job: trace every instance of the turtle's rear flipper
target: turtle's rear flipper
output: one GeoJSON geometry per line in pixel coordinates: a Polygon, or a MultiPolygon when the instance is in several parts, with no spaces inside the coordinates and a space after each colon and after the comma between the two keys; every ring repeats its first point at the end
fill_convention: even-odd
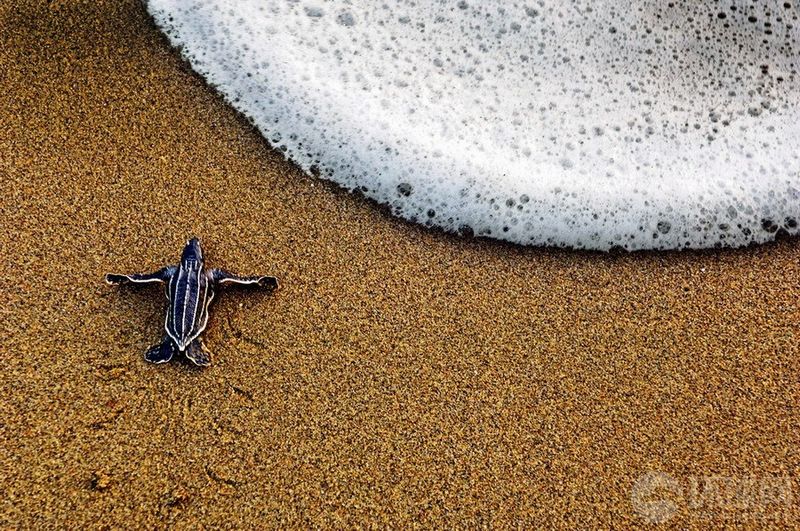
{"type": "Polygon", "coordinates": [[[185,351],[186,357],[196,365],[199,366],[207,366],[211,364],[211,353],[205,346],[200,338],[197,338],[188,345],[185,351]]]}
{"type": "Polygon", "coordinates": [[[151,363],[159,364],[169,362],[174,355],[175,349],[174,344],[170,338],[165,338],[162,342],[149,348],[145,354],[145,360],[151,363]]]}

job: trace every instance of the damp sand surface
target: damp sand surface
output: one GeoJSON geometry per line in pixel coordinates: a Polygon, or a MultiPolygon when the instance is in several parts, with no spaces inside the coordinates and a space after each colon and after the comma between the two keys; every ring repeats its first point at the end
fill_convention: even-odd
{"type": "Polygon", "coordinates": [[[799,351],[800,240],[790,239],[746,250],[615,255],[523,248],[480,240],[460,239],[394,219],[367,201],[304,174],[269,145],[178,59],[136,1],[119,2],[9,2],[0,7],[0,283],[3,295],[0,334],[0,523],[5,527],[121,527],[416,525],[602,525],[642,523],[636,486],[648,471],[663,471],[676,481],[654,494],[674,501],[670,522],[692,527],[748,521],[789,523],[800,519],[799,351]],[[102,284],[103,273],[153,270],[175,260],[190,234],[203,238],[209,266],[280,276],[283,288],[272,295],[230,290],[216,300],[205,342],[214,353],[214,366],[202,371],[180,362],[155,367],[142,361],[142,352],[161,337],[165,299],[158,288],[116,289],[102,284]],[[722,488],[692,497],[693,482],[717,477],[766,482],[787,477],[774,495],[730,498],[722,488]]]}

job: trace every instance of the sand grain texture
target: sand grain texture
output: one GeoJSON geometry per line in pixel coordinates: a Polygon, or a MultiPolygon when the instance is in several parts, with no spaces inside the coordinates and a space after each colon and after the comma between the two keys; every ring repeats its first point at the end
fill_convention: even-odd
{"type": "MultiPolygon", "coordinates": [[[[800,280],[800,240],[742,250],[617,256],[518,248],[491,242],[458,239],[392,219],[372,204],[299,172],[191,73],[156,31],[138,2],[5,2],[0,9],[0,284],[1,288],[0,523],[3,527],[62,526],[268,525],[631,524],[643,522],[631,505],[631,487],[647,470],[665,471],[685,486],[691,476],[790,477],[795,499],[771,516],[786,524],[799,518],[800,437],[798,336],[800,280]],[[142,362],[144,348],[160,338],[164,299],[159,289],[112,289],[100,282],[104,273],[152,270],[174,260],[190,234],[204,239],[209,266],[279,276],[284,287],[273,295],[229,291],[218,298],[205,340],[215,355],[213,368],[200,371],[180,362],[156,367],[142,362]]],[[[694,527],[741,520],[750,513],[737,509],[709,515],[680,499],[672,522],[694,527]]]]}

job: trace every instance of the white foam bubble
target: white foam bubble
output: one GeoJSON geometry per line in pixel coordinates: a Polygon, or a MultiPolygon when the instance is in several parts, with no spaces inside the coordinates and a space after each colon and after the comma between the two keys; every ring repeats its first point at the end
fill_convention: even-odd
{"type": "Polygon", "coordinates": [[[389,205],[395,214],[429,225],[524,243],[599,249],[630,249],[735,246],[770,240],[779,232],[797,233],[800,214],[800,26],[796,1],[640,2],[530,0],[526,2],[474,0],[280,0],[148,0],[150,14],[197,71],[258,126],[268,140],[302,167],[389,205]]]}

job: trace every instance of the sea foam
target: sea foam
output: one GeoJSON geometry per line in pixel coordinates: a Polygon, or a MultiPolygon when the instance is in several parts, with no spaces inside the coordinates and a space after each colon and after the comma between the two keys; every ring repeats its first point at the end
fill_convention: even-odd
{"type": "Polygon", "coordinates": [[[783,232],[797,234],[800,217],[800,25],[796,1],[686,1],[532,0],[528,2],[473,0],[237,0],[149,0],[146,5],[156,22],[195,69],[235,107],[251,119],[268,140],[302,168],[387,204],[396,215],[427,225],[521,243],[606,250],[730,246],[766,241],[783,232]]]}

